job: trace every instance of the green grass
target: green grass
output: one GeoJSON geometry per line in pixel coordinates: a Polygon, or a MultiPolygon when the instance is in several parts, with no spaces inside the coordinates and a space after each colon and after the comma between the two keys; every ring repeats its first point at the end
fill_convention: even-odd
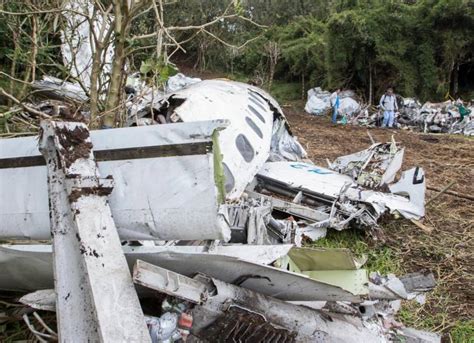
{"type": "Polygon", "coordinates": [[[280,81],[275,80],[272,85],[272,87],[269,93],[282,105],[286,102],[297,100],[301,99],[301,83],[291,83],[280,81]]]}
{"type": "Polygon", "coordinates": [[[450,333],[453,342],[456,343],[474,343],[474,320],[471,320],[467,321],[461,321],[457,322],[455,326],[452,329],[450,333]]]}
{"type": "Polygon", "coordinates": [[[329,230],[326,237],[315,242],[313,246],[317,247],[336,248],[349,248],[355,255],[360,256],[364,255],[367,256],[367,261],[364,267],[371,272],[373,271],[377,271],[384,275],[390,273],[401,274],[402,270],[400,262],[396,257],[393,251],[388,246],[376,247],[369,246],[363,232],[355,230],[345,230],[341,231],[329,230]]]}

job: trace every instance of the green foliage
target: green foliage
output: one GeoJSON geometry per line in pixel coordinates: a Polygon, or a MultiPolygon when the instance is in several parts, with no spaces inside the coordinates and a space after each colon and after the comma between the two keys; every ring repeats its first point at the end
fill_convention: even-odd
{"type": "Polygon", "coordinates": [[[272,83],[270,91],[271,95],[275,97],[278,102],[282,104],[286,103],[290,101],[299,100],[301,97],[301,85],[298,83],[289,83],[277,80],[272,83]]]}
{"type": "Polygon", "coordinates": [[[289,81],[304,81],[306,88],[320,86],[327,88],[346,87],[356,89],[367,98],[370,91],[369,86],[372,80],[372,94],[379,95],[389,86],[395,87],[397,92],[405,96],[417,96],[423,100],[442,100],[448,91],[455,92],[460,89],[467,97],[474,84],[470,79],[474,79],[474,7],[465,0],[429,0],[407,1],[348,0],[328,1],[298,1],[278,0],[270,2],[250,1],[246,4],[253,18],[261,23],[271,25],[261,38],[248,45],[236,55],[232,56],[220,45],[207,48],[206,53],[212,61],[207,67],[251,74],[268,72],[268,59],[263,52],[264,44],[270,40],[278,42],[281,52],[275,75],[277,79],[289,81]],[[462,67],[468,73],[460,83],[456,74],[463,75],[462,67]]]}
{"type": "Polygon", "coordinates": [[[463,343],[465,342],[470,343],[474,343],[474,320],[469,320],[471,321],[460,321],[456,323],[455,327],[451,330],[450,334],[453,342],[456,343],[463,343]]]}
{"type": "Polygon", "coordinates": [[[178,73],[178,69],[174,64],[170,63],[165,63],[163,59],[150,58],[141,62],[140,72],[145,79],[149,82],[154,82],[156,85],[161,86],[165,84],[168,79],[178,73]]]}

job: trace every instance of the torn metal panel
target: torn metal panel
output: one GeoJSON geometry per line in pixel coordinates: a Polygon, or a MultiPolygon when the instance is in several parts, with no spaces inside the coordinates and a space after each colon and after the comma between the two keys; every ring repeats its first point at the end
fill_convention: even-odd
{"type": "Polygon", "coordinates": [[[230,226],[233,233],[231,240],[231,242],[235,242],[251,244],[267,244],[278,243],[278,240],[273,240],[269,235],[267,228],[268,223],[271,218],[271,204],[261,199],[248,199],[250,200],[243,201],[233,204],[225,204],[226,214],[226,218],[230,226]]]}
{"type": "Polygon", "coordinates": [[[133,279],[135,283],[160,292],[180,298],[180,299],[192,302],[196,304],[202,304],[206,299],[206,287],[201,283],[191,278],[185,276],[143,261],[137,260],[133,268],[133,279]]]}
{"type": "Polygon", "coordinates": [[[293,197],[301,192],[302,194],[301,201],[327,213],[329,218],[317,223],[320,227],[328,227],[340,230],[348,227],[349,223],[353,222],[362,227],[376,227],[376,220],[379,215],[368,206],[358,200],[358,193],[359,189],[349,176],[339,174],[331,170],[313,165],[308,163],[296,162],[270,162],[265,164],[261,170],[257,175],[257,184],[255,188],[260,191],[267,190],[274,193],[290,197],[293,197]],[[355,201],[350,201],[346,195],[351,188],[355,189],[355,201]]]}
{"type": "MultiPolygon", "coordinates": [[[[216,239],[229,240],[230,230],[219,212],[218,193],[215,176],[216,167],[212,151],[214,147],[213,134],[227,125],[226,121],[213,121],[211,122],[181,123],[163,126],[139,127],[92,131],[91,138],[94,148],[94,155],[102,175],[112,175],[115,181],[115,186],[109,200],[116,225],[122,239],[152,239],[159,240],[182,239],[188,240],[216,239]]],[[[31,137],[0,140],[0,188],[12,196],[0,198],[0,238],[36,239],[50,239],[50,229],[46,171],[43,158],[39,155],[36,138],[31,137]]]]}
{"type": "MultiPolygon", "coordinates": [[[[314,242],[327,236],[327,227],[329,227],[329,220],[328,220],[323,223],[327,223],[327,225],[319,226],[319,223],[313,224],[307,226],[302,228],[298,228],[296,231],[296,235],[299,236],[295,241],[298,242],[301,236],[301,242],[306,238],[313,242],[314,242]]],[[[302,245],[301,243],[295,243],[298,247],[302,245]]]]}
{"type": "Polygon", "coordinates": [[[330,168],[341,173],[349,176],[360,185],[371,188],[377,188],[392,182],[396,174],[401,167],[404,153],[404,148],[399,147],[392,137],[392,142],[386,143],[376,143],[367,149],[353,154],[339,157],[332,163],[330,168]]]}
{"type": "Polygon", "coordinates": [[[112,178],[101,179],[92,152],[92,145],[87,127],[84,123],[70,122],[53,122],[42,121],[39,148],[47,162],[48,186],[53,244],[53,264],[59,339],[63,341],[72,337],[80,341],[95,341],[106,342],[127,341],[133,338],[145,342],[151,342],[144,320],[144,316],[130,275],[107,199],[113,188],[112,178]]]}
{"type": "MultiPolygon", "coordinates": [[[[53,286],[52,249],[51,245],[44,245],[37,244],[33,245],[0,245],[0,289],[14,291],[29,291],[50,288],[53,286]]],[[[200,256],[203,254],[222,255],[244,260],[255,263],[264,264],[269,264],[286,255],[293,245],[286,244],[260,246],[256,245],[237,245],[216,245],[211,249],[204,245],[194,246],[123,246],[123,250],[130,266],[134,263],[137,258],[135,255],[141,256],[141,259],[149,262],[152,255],[169,252],[180,253],[190,256],[200,256]]]]}
{"type": "Polygon", "coordinates": [[[207,254],[195,255],[168,252],[150,255],[135,253],[128,254],[128,258],[141,259],[164,268],[192,277],[197,271],[218,278],[224,281],[236,284],[255,291],[284,300],[316,300],[345,299],[349,301],[359,301],[358,297],[337,287],[318,282],[298,274],[288,272],[280,269],[246,261],[227,256],[207,254]]]}
{"type": "MultiPolygon", "coordinates": [[[[261,323],[271,323],[274,328],[270,337],[275,337],[274,331],[278,332],[280,337],[286,337],[290,342],[293,335],[296,341],[301,342],[327,341],[332,342],[376,342],[385,341],[383,335],[367,329],[361,319],[354,317],[320,312],[302,306],[298,306],[272,298],[245,288],[223,282],[217,279],[213,278],[207,282],[215,287],[215,291],[202,306],[196,306],[193,310],[194,324],[191,332],[199,337],[205,337],[209,330],[221,332],[226,328],[225,332],[235,339],[251,342],[248,337],[261,332],[257,330],[257,325],[250,325],[257,320],[251,314],[259,316],[264,319],[261,323]],[[283,328],[287,332],[280,332],[283,328]]],[[[197,277],[198,280],[205,280],[205,277],[197,277]]]]}
{"type": "MultiPolygon", "coordinates": [[[[203,252],[199,253],[181,252],[194,247],[123,247],[130,268],[139,259],[190,277],[199,272],[254,290],[258,292],[284,300],[331,300],[340,299],[359,302],[360,298],[338,287],[315,281],[305,276],[287,271],[234,257],[203,252]]],[[[0,289],[27,290],[36,290],[37,283],[32,275],[43,281],[42,288],[52,288],[51,246],[2,246],[0,250],[0,262],[3,258],[0,270],[0,289]],[[49,261],[49,268],[38,268],[38,271],[33,272],[37,265],[41,266],[44,261],[49,261]],[[22,266],[27,267],[30,272],[23,273],[19,270],[22,266]],[[3,270],[3,266],[9,264],[11,268],[15,266],[14,270],[9,269],[3,270]],[[8,279],[12,274],[17,276],[12,280],[8,279]]],[[[236,254],[236,248],[232,247],[229,254],[236,254]]],[[[246,248],[242,246],[240,254],[245,254],[246,248]]],[[[225,247],[218,251],[225,252],[225,247]]],[[[256,246],[255,250],[263,248],[256,246]]],[[[272,245],[267,247],[272,250],[272,245]]]]}
{"type": "Polygon", "coordinates": [[[279,198],[266,195],[252,191],[247,190],[246,193],[250,197],[256,199],[263,199],[271,203],[273,209],[280,211],[299,218],[311,221],[318,222],[323,221],[329,219],[329,214],[325,212],[309,207],[283,200],[279,198]]]}
{"type": "Polygon", "coordinates": [[[392,193],[387,193],[377,192],[370,190],[365,190],[358,193],[351,189],[348,190],[347,195],[353,199],[357,198],[364,202],[372,204],[373,208],[380,213],[384,212],[387,207],[391,213],[398,213],[408,219],[419,219],[425,216],[425,194],[426,186],[424,170],[418,166],[402,173],[400,180],[396,183],[389,185],[389,188],[392,193]]]}
{"type": "Polygon", "coordinates": [[[306,152],[298,141],[296,137],[291,134],[288,123],[282,113],[280,109],[278,113],[281,116],[275,119],[273,125],[271,147],[269,161],[279,161],[283,160],[294,161],[298,161],[308,156],[306,152]]]}
{"type": "Polygon", "coordinates": [[[36,80],[32,85],[32,87],[35,91],[35,96],[45,97],[49,99],[67,100],[71,100],[80,103],[88,101],[89,98],[83,89],[79,84],[66,81],[50,76],[45,75],[42,80],[36,80]]]}
{"type": "Polygon", "coordinates": [[[158,101],[153,100],[153,103],[143,104],[143,108],[130,115],[128,125],[136,124],[139,119],[149,118],[153,123],[191,122],[195,121],[225,119],[231,123],[220,135],[219,140],[222,149],[227,199],[238,199],[245,188],[270,155],[278,155],[280,159],[300,159],[306,155],[305,151],[293,136],[289,132],[288,124],[277,102],[262,90],[242,83],[222,80],[206,80],[168,94],[158,101]]]}
{"type": "Polygon", "coordinates": [[[403,283],[407,291],[411,293],[414,292],[424,292],[433,290],[436,285],[436,281],[434,277],[433,273],[410,273],[400,277],[401,282],[403,283]]]}
{"type": "Polygon", "coordinates": [[[302,162],[268,162],[264,166],[257,175],[258,182],[256,188],[267,189],[276,193],[288,196],[294,196],[300,192],[303,192],[303,201],[313,206],[326,205],[326,213],[331,213],[331,222],[329,227],[340,229],[344,228],[352,221],[361,226],[376,227],[376,219],[388,209],[392,213],[397,212],[408,218],[420,219],[424,214],[424,191],[425,183],[423,170],[419,168],[413,169],[406,174],[406,179],[396,187],[397,194],[379,192],[363,188],[356,184],[350,177],[325,168],[302,162]],[[412,199],[403,195],[411,193],[412,186],[423,191],[412,199]]]}
{"type": "Polygon", "coordinates": [[[296,190],[301,191],[309,190],[321,194],[322,198],[331,201],[339,196],[343,188],[347,185],[354,185],[353,179],[348,176],[343,175],[331,170],[308,163],[302,162],[288,162],[272,162],[266,163],[258,173],[257,178],[259,179],[276,181],[296,190]]]}
{"type": "Polygon", "coordinates": [[[167,80],[166,85],[166,90],[168,93],[177,91],[191,85],[203,81],[199,78],[197,78],[189,77],[181,73],[175,74],[177,75],[172,76],[167,80]]]}
{"type": "Polygon", "coordinates": [[[382,276],[378,273],[370,273],[370,282],[369,286],[371,298],[376,299],[396,300],[401,299],[408,299],[410,300],[415,298],[423,292],[431,291],[436,286],[436,282],[432,273],[411,273],[401,277],[397,277],[392,274],[386,276],[382,276]]]}
{"type": "MultiPolygon", "coordinates": [[[[394,194],[409,197],[412,207],[409,211],[417,217],[424,217],[425,213],[425,197],[426,187],[424,171],[421,167],[415,167],[414,168],[404,171],[401,176],[398,182],[389,185],[390,191],[394,194]]],[[[408,215],[407,211],[401,214],[408,218],[408,215]]]]}

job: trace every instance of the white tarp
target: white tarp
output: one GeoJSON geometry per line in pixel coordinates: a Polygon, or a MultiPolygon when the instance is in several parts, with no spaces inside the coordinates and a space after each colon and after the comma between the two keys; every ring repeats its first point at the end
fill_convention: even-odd
{"type": "Polygon", "coordinates": [[[324,115],[331,107],[330,99],[331,93],[327,91],[323,91],[320,87],[310,89],[307,93],[307,101],[305,107],[305,111],[310,114],[317,115],[324,115]]]}
{"type": "Polygon", "coordinates": [[[340,99],[339,112],[342,114],[350,116],[355,114],[359,112],[361,108],[360,104],[355,100],[354,99],[349,97],[345,97],[340,99]]]}

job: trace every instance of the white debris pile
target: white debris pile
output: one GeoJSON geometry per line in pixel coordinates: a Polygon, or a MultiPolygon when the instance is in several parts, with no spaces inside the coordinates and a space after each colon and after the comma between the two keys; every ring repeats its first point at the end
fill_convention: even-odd
{"type": "Polygon", "coordinates": [[[394,140],[392,135],[392,142],[388,143],[375,143],[369,148],[357,153],[337,158],[334,162],[329,165],[331,169],[350,176],[360,185],[370,188],[379,188],[393,182],[398,171],[401,167],[403,160],[404,152],[404,148],[400,147],[394,140]]]}
{"type": "MultiPolygon", "coordinates": [[[[320,87],[309,89],[308,94],[308,98],[305,107],[305,111],[310,114],[317,115],[324,115],[330,111],[332,107],[331,101],[332,101],[330,92],[322,90],[320,87]]],[[[356,100],[356,96],[354,92],[350,90],[345,90],[339,93],[340,104],[339,105],[339,112],[348,116],[354,115],[360,111],[361,107],[360,103],[356,100]]]]}
{"type": "MultiPolygon", "coordinates": [[[[474,135],[474,106],[464,103],[460,100],[454,101],[450,100],[442,103],[435,103],[427,102],[422,105],[416,98],[403,98],[398,95],[399,112],[396,113],[395,126],[399,128],[410,129],[425,132],[459,134],[463,134],[469,136],[474,135]]],[[[368,127],[381,126],[383,115],[382,111],[378,107],[371,107],[360,103],[357,98],[354,92],[350,90],[346,90],[339,93],[340,102],[338,113],[338,117],[343,119],[339,122],[368,127]]],[[[324,115],[330,112],[332,107],[331,98],[331,93],[320,88],[320,87],[309,89],[305,111],[310,114],[317,115],[324,115]]]]}
{"type": "Polygon", "coordinates": [[[353,116],[357,114],[361,109],[361,105],[357,99],[355,92],[351,90],[345,90],[340,92],[339,96],[340,98],[339,111],[342,115],[349,116],[353,116]]]}
{"type": "Polygon", "coordinates": [[[331,96],[331,93],[327,91],[323,91],[320,87],[310,89],[307,93],[307,101],[305,107],[305,112],[315,115],[322,115],[326,114],[329,109],[331,108],[331,104],[330,100],[331,96]]]}
{"type": "Polygon", "coordinates": [[[442,103],[434,103],[426,102],[421,108],[418,115],[414,117],[415,123],[423,125],[423,132],[445,133],[462,134],[469,136],[474,135],[473,126],[472,122],[474,119],[473,107],[469,108],[465,107],[461,100],[455,101],[449,101],[442,103]],[[463,115],[460,113],[464,111],[468,112],[463,115]],[[422,123],[420,123],[420,118],[421,116],[422,123]]]}
{"type": "MultiPolygon", "coordinates": [[[[474,135],[474,106],[469,106],[460,100],[454,101],[448,101],[440,103],[435,103],[427,102],[422,105],[416,100],[411,98],[401,98],[400,105],[400,110],[396,115],[395,125],[399,128],[408,129],[429,133],[438,133],[461,134],[468,136],[474,135]]],[[[357,125],[370,126],[378,126],[382,119],[382,112],[376,112],[369,114],[368,112],[357,117],[351,122],[357,125]]]]}

